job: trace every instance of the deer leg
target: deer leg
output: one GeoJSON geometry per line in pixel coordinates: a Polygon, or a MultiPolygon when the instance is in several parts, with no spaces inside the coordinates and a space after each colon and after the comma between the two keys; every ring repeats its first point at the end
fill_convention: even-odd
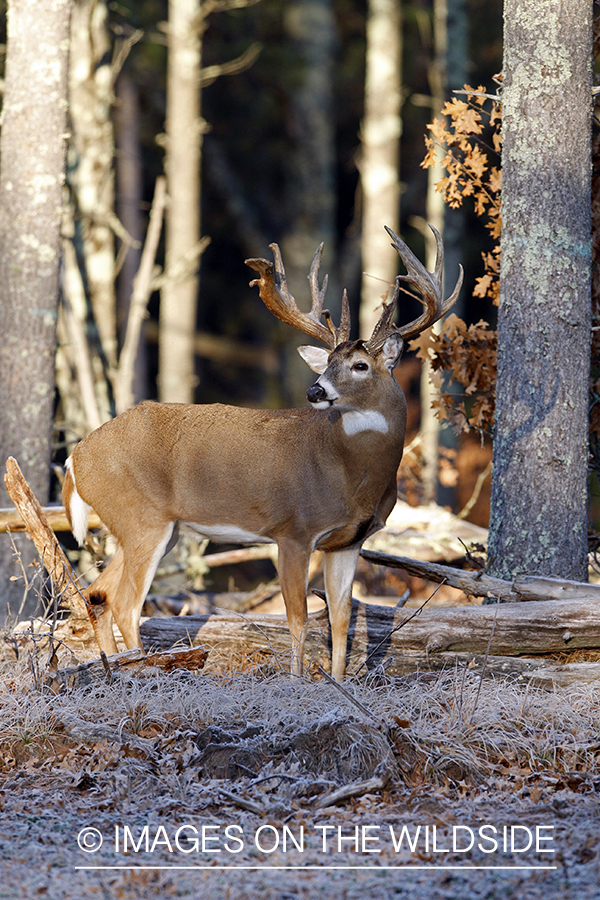
{"type": "Polygon", "coordinates": [[[292,650],[291,675],[302,675],[303,652],[307,621],[307,599],[308,565],[310,557],[310,549],[294,543],[281,541],[278,545],[278,571],[283,598],[285,603],[288,625],[292,640],[292,650]]]}
{"type": "Polygon", "coordinates": [[[123,551],[119,546],[115,554],[106,567],[84,593],[86,598],[90,615],[93,619],[94,631],[99,648],[108,655],[116,653],[117,649],[113,631],[113,617],[111,609],[112,599],[117,593],[123,570],[123,551]]]}
{"type": "Polygon", "coordinates": [[[136,537],[135,544],[124,543],[122,572],[117,590],[108,600],[113,615],[128,649],[136,647],[143,649],[139,628],[140,613],[160,561],[171,544],[171,540],[174,532],[174,523],[169,521],[168,525],[136,537]]]}
{"type": "Polygon", "coordinates": [[[344,549],[325,553],[324,572],[325,589],[332,637],[332,677],[341,682],[344,678],[346,666],[347,639],[351,613],[352,593],[352,587],[357,563],[360,551],[360,544],[344,549]]]}

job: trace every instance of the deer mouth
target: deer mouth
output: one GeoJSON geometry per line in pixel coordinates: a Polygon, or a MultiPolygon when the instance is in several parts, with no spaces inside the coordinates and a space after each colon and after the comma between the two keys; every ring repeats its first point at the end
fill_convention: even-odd
{"type": "Polygon", "coordinates": [[[320,409],[325,409],[330,408],[339,397],[338,394],[330,383],[324,379],[321,378],[307,390],[307,398],[313,407],[320,409]]]}

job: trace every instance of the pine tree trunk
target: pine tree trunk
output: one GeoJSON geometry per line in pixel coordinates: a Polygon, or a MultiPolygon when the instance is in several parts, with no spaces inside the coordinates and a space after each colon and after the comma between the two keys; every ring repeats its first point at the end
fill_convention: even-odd
{"type": "Polygon", "coordinates": [[[590,347],[590,151],[592,0],[540,3],[536,0],[505,0],[503,115],[502,259],[498,337],[498,371],[490,543],[490,572],[506,579],[525,572],[587,580],[587,538],[586,529],[588,386],[590,347]]]}
{"type": "MultiPolygon", "coordinates": [[[[8,27],[6,73],[2,119],[0,191],[0,460],[2,467],[9,454],[17,458],[31,487],[42,503],[48,502],[52,437],[61,214],[65,161],[65,140],[67,129],[67,79],[70,0],[34,3],[29,0],[11,0],[8,9],[8,27]]],[[[11,547],[5,539],[0,545],[0,570],[1,600],[10,600],[13,584],[8,578],[19,571],[13,565],[11,547]]],[[[3,483],[0,489],[0,506],[8,505],[3,483]]],[[[16,596],[19,600],[23,587],[16,585],[16,596]]]]}

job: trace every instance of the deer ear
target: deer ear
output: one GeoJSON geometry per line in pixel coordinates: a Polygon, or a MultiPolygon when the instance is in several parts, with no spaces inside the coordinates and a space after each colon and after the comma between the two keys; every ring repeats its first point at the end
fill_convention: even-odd
{"type": "Polygon", "coordinates": [[[310,368],[315,372],[319,374],[323,374],[327,368],[330,352],[329,350],[308,345],[302,345],[297,348],[300,355],[310,368]]]}
{"type": "Polygon", "coordinates": [[[385,366],[391,372],[397,365],[402,355],[404,343],[400,333],[392,332],[386,339],[382,348],[381,353],[385,366]]]}

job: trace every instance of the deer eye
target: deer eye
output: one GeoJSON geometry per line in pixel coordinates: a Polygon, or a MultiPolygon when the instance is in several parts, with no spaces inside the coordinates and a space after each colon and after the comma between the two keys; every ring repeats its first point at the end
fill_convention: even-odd
{"type": "Polygon", "coordinates": [[[361,372],[368,371],[368,364],[364,362],[357,362],[352,366],[352,370],[361,372]]]}

